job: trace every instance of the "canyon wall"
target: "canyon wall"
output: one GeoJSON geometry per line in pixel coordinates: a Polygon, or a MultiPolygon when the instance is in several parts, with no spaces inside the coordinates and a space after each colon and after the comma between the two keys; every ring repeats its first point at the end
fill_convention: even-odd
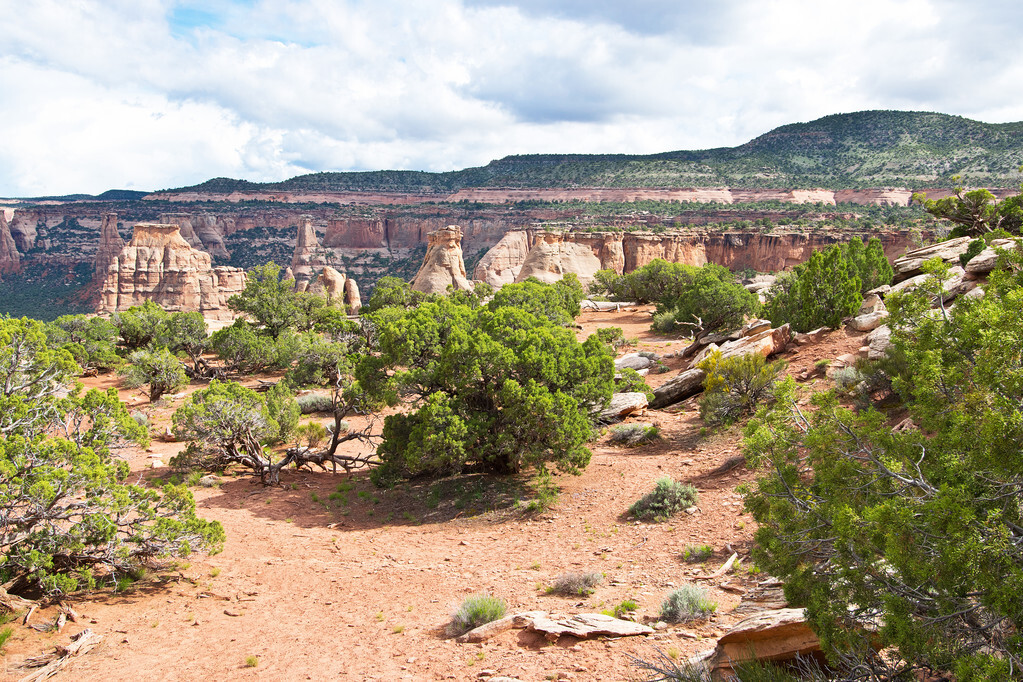
{"type": "Polygon", "coordinates": [[[473,278],[496,286],[534,276],[544,281],[554,281],[566,272],[574,272],[584,283],[590,281],[597,269],[609,269],[619,273],[630,272],[656,259],[696,266],[713,263],[735,270],[751,269],[760,272],[776,272],[790,268],[808,259],[813,251],[860,236],[865,240],[872,236],[878,236],[888,259],[893,260],[913,245],[909,231],[862,234],[827,232],[800,233],[720,232],[703,231],[672,234],[601,232],[571,232],[560,234],[548,232],[514,231],[509,233],[480,260],[474,272],[473,278]]]}
{"type": "Polygon", "coordinates": [[[240,268],[212,267],[211,254],[192,247],[182,236],[178,224],[141,223],[135,225],[132,240],[112,259],[101,287],[99,312],[113,313],[151,300],[170,311],[199,311],[210,316],[228,318],[234,314],[227,307],[228,298],[244,289],[245,273],[240,268]]]}
{"type": "MultiPolygon", "coordinates": [[[[822,203],[828,205],[843,203],[862,205],[907,205],[914,189],[900,188],[852,189],[848,190],[802,189],[664,188],[467,188],[453,192],[423,193],[418,194],[375,192],[243,192],[217,193],[176,192],[147,195],[144,199],[180,202],[219,201],[232,203],[258,201],[286,204],[299,203],[358,205],[404,205],[437,202],[454,203],[464,201],[497,204],[531,201],[557,202],[570,201],[598,202],[677,201],[730,204],[743,202],[778,201],[789,203],[822,203]]],[[[1000,198],[1017,194],[1017,189],[991,189],[1000,198]]],[[[949,195],[951,190],[926,190],[930,199],[949,195]]]]}
{"type": "Polygon", "coordinates": [[[0,210],[0,274],[20,272],[21,267],[21,256],[11,232],[5,211],[0,210]]]}

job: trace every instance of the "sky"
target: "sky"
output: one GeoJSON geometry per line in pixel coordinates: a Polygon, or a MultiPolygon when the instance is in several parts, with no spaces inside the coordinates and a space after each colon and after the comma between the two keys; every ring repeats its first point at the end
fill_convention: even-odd
{"type": "Polygon", "coordinates": [[[0,197],[102,192],[110,188],[152,190],[195,184],[216,176],[269,182],[315,171],[401,169],[441,171],[477,166],[513,153],[645,153],[739,145],[779,125],[840,113],[872,109],[939,111],[993,123],[1023,120],[1023,54],[1018,41],[1023,5],[1019,0],[714,0],[0,0],[0,197]]]}

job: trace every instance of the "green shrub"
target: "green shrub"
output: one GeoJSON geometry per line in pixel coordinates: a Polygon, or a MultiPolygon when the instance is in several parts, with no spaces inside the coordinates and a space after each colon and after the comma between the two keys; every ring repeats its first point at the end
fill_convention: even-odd
{"type": "Polygon", "coordinates": [[[700,563],[710,558],[714,554],[714,549],[710,545],[705,544],[701,545],[689,545],[682,550],[682,559],[689,563],[700,563]]]}
{"type": "Polygon", "coordinates": [[[846,258],[844,250],[840,245],[833,245],[823,252],[814,252],[807,261],[797,266],[792,273],[781,277],[769,292],[771,297],[764,309],[764,313],[775,327],[789,322],[792,329],[798,332],[807,332],[820,327],[839,327],[844,317],[854,314],[862,303],[861,287],[863,283],[855,266],[846,258]]]}
{"type": "Polygon", "coordinates": [[[475,594],[465,599],[453,615],[449,628],[450,635],[459,635],[487,623],[502,618],[508,609],[505,600],[486,594],[475,594]]]}
{"type": "Polygon", "coordinates": [[[657,521],[663,521],[691,506],[697,505],[698,499],[698,491],[691,485],[677,482],[669,477],[664,477],[656,481],[654,490],[646,494],[629,508],[629,514],[638,519],[651,519],[657,521]]]}
{"type": "Polygon", "coordinates": [[[660,437],[660,430],[656,425],[640,424],[623,424],[612,427],[612,432],[609,440],[613,443],[627,445],[625,446],[632,447],[648,443],[660,437]]]}
{"type": "Polygon", "coordinates": [[[322,412],[332,412],[333,406],[331,396],[323,393],[306,393],[296,397],[296,401],[302,415],[322,412]]]}
{"type": "Polygon", "coordinates": [[[132,388],[148,385],[149,402],[155,402],[165,394],[175,391],[188,385],[188,377],[182,363],[164,347],[156,351],[144,349],[133,351],[128,358],[130,364],[120,371],[125,379],[125,385],[132,388]]]}
{"type": "Polygon", "coordinates": [[[697,663],[686,661],[679,663],[659,649],[655,649],[657,655],[651,659],[635,657],[630,656],[634,664],[639,668],[651,674],[649,682],[713,682],[710,672],[706,664],[701,662],[697,663]]]}
{"type": "Polygon", "coordinates": [[[604,327],[596,330],[595,334],[600,342],[603,343],[615,351],[625,345],[624,333],[621,327],[604,327]]]}
{"type": "Polygon", "coordinates": [[[303,443],[311,449],[315,449],[321,445],[327,438],[328,432],[324,426],[315,422],[309,422],[309,423],[296,427],[293,432],[293,436],[297,439],[299,443],[303,443]]]}
{"type": "Polygon", "coordinates": [[[9,626],[0,629],[0,653],[2,653],[7,641],[11,638],[14,633],[14,629],[9,626]]]}
{"type": "Polygon", "coordinates": [[[614,387],[615,392],[621,393],[628,392],[636,392],[643,393],[647,396],[648,401],[652,401],[654,397],[653,393],[646,381],[637,371],[631,368],[623,368],[616,371],[614,387]]]}
{"type": "Polygon", "coordinates": [[[696,365],[707,373],[704,392],[699,401],[701,418],[710,425],[730,424],[741,417],[755,413],[757,405],[770,397],[778,375],[784,366],[782,361],[768,363],[758,352],[723,358],[720,352],[716,351],[696,365]]]}
{"type": "Polygon", "coordinates": [[[836,388],[841,392],[848,393],[857,387],[860,383],[864,381],[864,375],[859,372],[855,367],[843,367],[833,374],[833,378],[836,388]]]}
{"type": "Polygon", "coordinates": [[[620,619],[639,608],[639,604],[635,601],[631,599],[626,599],[621,602],[610,609],[602,610],[603,614],[612,616],[620,619]]]}
{"type": "Polygon", "coordinates": [[[554,506],[558,501],[560,494],[560,489],[555,482],[551,473],[546,467],[542,467],[537,473],[534,480],[535,497],[528,502],[525,508],[528,513],[537,513],[546,511],[554,506]]]}
{"type": "Polygon", "coordinates": [[[982,239],[973,239],[968,245],[966,252],[960,255],[959,258],[960,265],[965,268],[969,262],[983,251],[986,249],[986,242],[982,239]]]}
{"type": "Polygon", "coordinates": [[[566,596],[586,596],[594,592],[596,587],[603,582],[603,574],[594,572],[568,572],[557,577],[552,585],[547,589],[548,593],[566,596]]]}
{"type": "Polygon", "coordinates": [[[671,592],[661,605],[660,618],[665,621],[671,623],[684,622],[706,618],[717,610],[717,604],[709,599],[704,589],[690,585],[685,585],[671,592]]]}

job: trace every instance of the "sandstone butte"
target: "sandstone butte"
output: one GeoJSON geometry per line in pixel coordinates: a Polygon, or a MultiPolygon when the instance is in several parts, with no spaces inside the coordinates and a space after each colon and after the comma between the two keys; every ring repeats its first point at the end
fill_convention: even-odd
{"type": "MultiPolygon", "coordinates": [[[[228,298],[244,289],[245,271],[239,268],[225,267],[212,267],[211,254],[193,247],[182,237],[179,224],[140,223],[135,225],[132,238],[110,262],[101,286],[100,312],[111,313],[124,310],[150,299],[170,311],[199,311],[211,317],[230,317],[232,313],[227,306],[228,298]]],[[[112,243],[116,230],[107,229],[106,236],[112,243]]],[[[111,221],[116,225],[116,216],[111,221]]]]}
{"type": "Polygon", "coordinates": [[[312,223],[312,216],[302,215],[299,222],[295,248],[289,270],[290,276],[294,278],[296,290],[317,293],[342,301],[349,313],[356,314],[361,307],[361,298],[357,283],[328,264],[333,257],[333,253],[321,247],[312,223]]]}
{"type": "Polygon", "coordinates": [[[413,290],[429,294],[446,292],[450,286],[456,291],[472,290],[472,286],[467,278],[461,246],[462,231],[459,226],[451,225],[428,234],[428,245],[423,264],[410,285],[413,290]]]}

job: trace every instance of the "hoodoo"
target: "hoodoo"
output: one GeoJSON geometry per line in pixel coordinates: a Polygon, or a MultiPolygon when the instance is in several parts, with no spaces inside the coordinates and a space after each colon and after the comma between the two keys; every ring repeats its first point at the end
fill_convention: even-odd
{"type": "Polygon", "coordinates": [[[562,279],[566,273],[574,273],[584,285],[592,281],[595,273],[601,269],[601,260],[588,245],[566,240],[564,234],[553,232],[540,232],[534,238],[533,245],[528,254],[515,281],[520,282],[532,276],[546,284],[562,279]]]}
{"type": "Polygon", "coordinates": [[[462,231],[459,226],[451,225],[429,233],[427,251],[422,265],[411,285],[413,290],[428,293],[445,293],[450,285],[455,290],[471,290],[472,286],[466,275],[461,246],[462,231]]]}
{"type": "Polygon", "coordinates": [[[142,223],[135,225],[132,239],[110,263],[102,285],[99,312],[117,312],[151,299],[169,311],[198,311],[220,317],[231,317],[226,300],[244,289],[245,275],[243,269],[228,267],[212,267],[211,254],[192,247],[181,235],[179,226],[170,224],[142,223]]]}

